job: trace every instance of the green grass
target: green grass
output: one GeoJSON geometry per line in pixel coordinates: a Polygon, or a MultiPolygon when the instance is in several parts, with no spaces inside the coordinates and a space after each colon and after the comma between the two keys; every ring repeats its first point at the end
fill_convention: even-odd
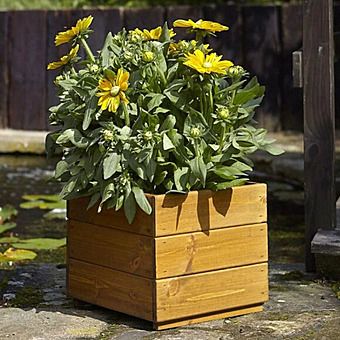
{"type": "MultiPolygon", "coordinates": [[[[1,0],[0,6],[0,10],[13,10],[36,9],[52,9],[75,8],[98,7],[104,7],[106,6],[111,7],[115,6],[128,7],[142,7],[162,5],[161,6],[185,4],[196,5],[227,2],[229,0],[1,0]]],[[[301,0],[240,0],[234,2],[241,4],[275,4],[288,3],[301,2],[301,0]]]]}

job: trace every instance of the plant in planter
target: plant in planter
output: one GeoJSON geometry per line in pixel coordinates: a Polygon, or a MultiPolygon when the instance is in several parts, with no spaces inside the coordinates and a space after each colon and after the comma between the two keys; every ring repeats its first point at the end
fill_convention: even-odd
{"type": "Polygon", "coordinates": [[[63,68],[62,73],[54,80],[59,92],[60,104],[51,108],[50,122],[60,128],[47,136],[46,144],[48,153],[53,154],[57,149],[62,152],[62,159],[56,164],[55,179],[65,183],[61,195],[68,200],[68,291],[71,296],[149,320],[159,329],[219,317],[241,314],[259,310],[267,297],[266,191],[264,184],[246,184],[252,164],[247,156],[260,148],[276,155],[281,152],[265,137],[266,131],[253,126],[254,111],[263,98],[264,88],[242,68],[216,54],[204,40],[206,36],[229,29],[223,25],[208,21],[176,20],[173,27],[186,28],[196,39],[176,41],[174,29],[169,29],[167,25],[150,30],[123,30],[115,35],[108,33],[102,50],[95,56],[86,42],[92,20],[90,16],[78,21],[75,27],[56,35],[56,45],[67,43],[72,45],[70,52],[59,60],[48,65],[49,69],[63,68]],[[81,59],[78,55],[80,44],[88,57],[81,59]]]}

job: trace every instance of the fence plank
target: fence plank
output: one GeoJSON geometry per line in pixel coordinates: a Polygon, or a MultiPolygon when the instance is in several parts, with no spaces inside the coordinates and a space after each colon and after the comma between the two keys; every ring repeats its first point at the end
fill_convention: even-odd
{"type": "Polygon", "coordinates": [[[293,87],[292,66],[292,53],[302,48],[302,22],[303,16],[302,5],[297,5],[292,4],[288,5],[283,5],[281,9],[282,62],[281,75],[282,96],[281,113],[281,123],[283,130],[294,130],[303,131],[303,106],[302,89],[293,87]]]}
{"type": "Polygon", "coordinates": [[[233,5],[222,4],[218,5],[214,5],[208,6],[204,8],[204,17],[206,20],[210,20],[218,22],[230,27],[229,31],[217,33],[217,38],[213,37],[209,38],[209,42],[212,47],[220,54],[221,54],[226,58],[232,60],[236,64],[243,64],[242,55],[242,19],[240,7],[233,5]]]}
{"type": "Polygon", "coordinates": [[[335,137],[334,126],[334,77],[333,32],[333,0],[325,0],[321,1],[305,1],[303,27],[304,90],[304,120],[305,176],[305,209],[306,231],[306,271],[315,271],[315,259],[311,252],[311,242],[318,229],[335,229],[336,204],[335,195],[335,179],[334,172],[335,158],[334,141],[335,137]]]}
{"type": "Polygon", "coordinates": [[[1,34],[0,35],[0,85],[1,83],[0,90],[0,128],[6,128],[8,123],[7,110],[7,88],[8,84],[7,63],[7,59],[8,43],[7,38],[8,30],[7,32],[8,18],[8,12],[0,12],[0,30],[1,34]]]}
{"type": "Polygon", "coordinates": [[[152,8],[130,9],[124,9],[124,26],[127,30],[131,30],[138,27],[138,28],[143,29],[143,28],[150,29],[160,26],[164,23],[164,18],[165,12],[164,8],[160,7],[154,7],[152,8]]]}
{"type": "Polygon", "coordinates": [[[280,7],[274,6],[245,6],[243,9],[243,18],[244,64],[247,70],[253,75],[257,75],[261,84],[266,85],[266,93],[264,101],[261,107],[257,112],[255,118],[259,123],[259,125],[273,131],[279,130],[280,126],[280,51],[279,12],[280,7]]]}
{"type": "MultiPolygon", "coordinates": [[[[169,27],[172,27],[173,23],[176,19],[187,19],[189,18],[195,21],[202,18],[203,16],[202,8],[197,6],[168,6],[166,12],[166,19],[168,23],[169,27]]],[[[188,39],[192,37],[186,33],[186,29],[181,28],[177,28],[179,29],[176,29],[176,37],[174,37],[178,40],[183,39],[188,39]]]]}
{"type": "Polygon", "coordinates": [[[17,129],[33,129],[42,130],[46,128],[45,117],[45,109],[46,87],[45,79],[46,59],[46,11],[14,11],[10,13],[9,28],[9,60],[11,61],[9,65],[9,127],[17,129]]]}
{"type": "Polygon", "coordinates": [[[335,118],[336,119],[335,124],[337,129],[340,129],[340,3],[336,3],[335,5],[334,3],[334,32],[336,32],[335,47],[336,47],[335,74],[335,111],[336,109],[335,118]]]}
{"type": "Polygon", "coordinates": [[[91,9],[87,10],[84,10],[83,13],[84,16],[92,15],[94,18],[91,28],[94,32],[90,36],[88,41],[91,48],[94,53],[102,48],[107,34],[109,32],[116,33],[122,29],[123,25],[123,20],[122,11],[119,9],[107,9],[103,10],[99,9],[91,9]]]}

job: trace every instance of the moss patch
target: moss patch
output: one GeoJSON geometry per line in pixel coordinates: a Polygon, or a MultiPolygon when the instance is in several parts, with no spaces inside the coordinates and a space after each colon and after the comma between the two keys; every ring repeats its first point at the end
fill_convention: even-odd
{"type": "Polygon", "coordinates": [[[16,292],[16,297],[12,300],[10,301],[9,305],[12,307],[35,307],[42,303],[44,301],[42,292],[37,288],[36,287],[32,287],[26,286],[28,287],[24,287],[16,292]]]}

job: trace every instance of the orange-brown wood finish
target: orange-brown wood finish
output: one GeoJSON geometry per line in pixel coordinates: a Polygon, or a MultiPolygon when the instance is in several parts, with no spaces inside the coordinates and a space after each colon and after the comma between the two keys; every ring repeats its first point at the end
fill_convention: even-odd
{"type": "Polygon", "coordinates": [[[86,210],[87,198],[68,201],[68,294],[73,297],[121,312],[152,321],[155,329],[164,329],[188,324],[260,311],[264,302],[268,299],[268,266],[266,211],[266,186],[262,184],[251,184],[218,192],[207,191],[191,192],[186,195],[147,195],[153,209],[151,216],[139,211],[133,225],[128,224],[122,211],[105,210],[98,215],[95,209],[86,210]]]}

